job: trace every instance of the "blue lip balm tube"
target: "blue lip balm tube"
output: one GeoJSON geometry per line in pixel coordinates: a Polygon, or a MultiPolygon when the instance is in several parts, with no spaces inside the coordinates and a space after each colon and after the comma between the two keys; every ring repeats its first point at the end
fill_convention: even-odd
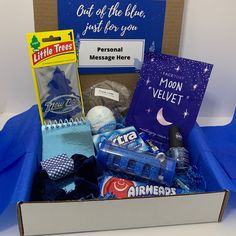
{"type": "Polygon", "coordinates": [[[176,164],[176,160],[168,158],[168,157],[160,159],[156,158],[156,156],[151,154],[135,152],[116,145],[108,141],[103,141],[100,147],[100,149],[97,155],[97,160],[109,169],[118,172],[123,173],[141,178],[147,180],[153,181],[160,184],[164,184],[170,186],[172,182],[175,172],[176,164]]]}

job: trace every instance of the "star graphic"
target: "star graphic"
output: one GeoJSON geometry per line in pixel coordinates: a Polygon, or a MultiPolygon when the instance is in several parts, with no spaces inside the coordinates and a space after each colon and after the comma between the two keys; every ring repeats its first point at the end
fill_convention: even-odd
{"type": "Polygon", "coordinates": [[[151,111],[151,109],[149,108],[145,110],[147,111],[145,112],[150,113],[151,111]]]}
{"type": "Polygon", "coordinates": [[[183,113],[184,117],[184,118],[189,115],[188,110],[187,112],[187,108],[186,111],[183,113]]]}
{"type": "Polygon", "coordinates": [[[193,89],[195,92],[196,88],[197,90],[198,84],[195,84],[194,86],[193,84],[193,89]]]}
{"type": "Polygon", "coordinates": [[[178,67],[174,69],[178,72],[179,72],[180,68],[180,66],[179,65],[178,67]]]}
{"type": "Polygon", "coordinates": [[[154,62],[155,59],[153,58],[152,57],[151,62],[154,62]]]}
{"type": "Polygon", "coordinates": [[[204,74],[205,73],[209,71],[209,70],[207,66],[204,70],[204,74]]]}
{"type": "Polygon", "coordinates": [[[153,88],[151,86],[147,88],[150,90],[153,88]]]}
{"type": "Polygon", "coordinates": [[[146,80],[146,85],[147,85],[151,82],[149,78],[146,80]]]}

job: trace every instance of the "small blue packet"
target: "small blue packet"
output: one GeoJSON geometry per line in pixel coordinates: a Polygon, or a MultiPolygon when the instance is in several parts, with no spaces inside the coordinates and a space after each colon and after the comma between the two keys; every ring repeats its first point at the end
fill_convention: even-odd
{"type": "Polygon", "coordinates": [[[168,134],[169,128],[173,125],[178,126],[183,136],[183,140],[187,140],[187,137],[193,126],[196,120],[204,95],[213,66],[213,65],[206,63],[162,54],[148,53],[145,57],[144,63],[140,72],[140,78],[138,82],[126,120],[126,125],[130,126],[132,125],[140,131],[146,132],[152,139],[162,143],[168,144],[169,139],[168,134]]]}
{"type": "Polygon", "coordinates": [[[138,151],[140,152],[144,152],[149,151],[148,147],[139,135],[135,128],[133,126],[129,127],[128,127],[100,134],[94,135],[93,138],[94,145],[97,151],[98,151],[101,144],[104,140],[108,140],[120,146],[122,146],[130,150],[138,151]]]}

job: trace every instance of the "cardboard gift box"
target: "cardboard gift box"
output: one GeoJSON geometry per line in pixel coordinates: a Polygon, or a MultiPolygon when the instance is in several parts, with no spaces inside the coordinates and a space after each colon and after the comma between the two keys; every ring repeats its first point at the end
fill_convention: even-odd
{"type": "MultiPolygon", "coordinates": [[[[198,166],[204,176],[206,183],[206,192],[171,196],[138,198],[114,200],[94,200],[72,201],[44,202],[30,202],[29,199],[34,174],[37,170],[41,155],[41,138],[40,123],[37,106],[35,106],[28,111],[15,117],[8,121],[3,130],[1,136],[5,141],[4,143],[6,147],[13,146],[11,157],[15,157],[1,172],[1,180],[5,179],[3,186],[9,186],[10,181],[14,183],[6,194],[6,199],[11,199],[11,204],[15,201],[20,201],[17,206],[18,220],[21,235],[29,235],[52,234],[115,229],[184,224],[222,221],[222,219],[229,195],[229,191],[226,189],[232,190],[233,186],[226,174],[215,158],[208,146],[201,128],[196,124],[189,137],[188,146],[191,156],[193,164],[198,166]],[[5,176],[9,176],[7,182],[5,176]]],[[[8,153],[0,153],[5,155],[8,153]]]]}
{"type": "MultiPolygon", "coordinates": [[[[17,207],[19,229],[21,235],[53,234],[118,229],[197,223],[210,222],[218,222],[222,219],[229,195],[229,190],[234,190],[234,186],[208,146],[202,129],[196,124],[191,133],[188,140],[188,146],[193,164],[199,167],[206,181],[206,192],[171,196],[138,198],[114,200],[95,200],[48,202],[30,202],[30,193],[34,174],[37,170],[42,153],[41,130],[37,107],[35,106],[28,111],[14,118],[7,123],[0,136],[1,141],[5,139],[1,155],[14,157],[1,166],[0,179],[2,186],[6,186],[3,200],[0,204],[0,212],[4,210],[7,205],[18,202],[17,207]]],[[[167,54],[178,55],[184,0],[166,0],[163,36],[161,51],[167,54]]],[[[35,31],[57,30],[59,26],[58,17],[59,5],[57,0],[34,0],[35,31]]],[[[99,74],[80,74],[82,91],[94,84],[107,80],[112,80],[123,84],[133,91],[139,75],[135,73],[99,74]]]]}

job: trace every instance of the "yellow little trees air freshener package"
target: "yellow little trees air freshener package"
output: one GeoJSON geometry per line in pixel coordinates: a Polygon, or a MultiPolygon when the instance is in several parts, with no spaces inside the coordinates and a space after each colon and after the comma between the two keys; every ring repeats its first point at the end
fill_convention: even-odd
{"type": "Polygon", "coordinates": [[[74,41],[74,35],[72,30],[63,30],[59,31],[53,31],[33,33],[27,33],[27,39],[29,52],[37,99],[39,108],[40,116],[42,124],[57,121],[62,121],[79,118],[84,115],[82,99],[79,78],[77,68],[77,58],[76,49],[74,41]]]}

